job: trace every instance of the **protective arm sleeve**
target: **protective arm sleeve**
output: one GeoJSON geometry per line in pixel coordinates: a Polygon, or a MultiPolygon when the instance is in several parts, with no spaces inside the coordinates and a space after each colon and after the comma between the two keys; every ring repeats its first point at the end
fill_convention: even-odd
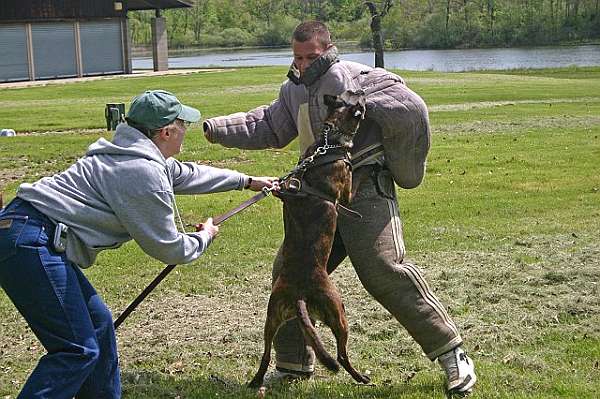
{"type": "Polygon", "coordinates": [[[229,115],[207,119],[204,123],[204,129],[207,140],[212,143],[218,143],[226,147],[248,149],[283,148],[297,136],[297,130],[294,119],[284,97],[280,94],[279,98],[268,106],[260,106],[246,113],[240,112],[229,115]]]}

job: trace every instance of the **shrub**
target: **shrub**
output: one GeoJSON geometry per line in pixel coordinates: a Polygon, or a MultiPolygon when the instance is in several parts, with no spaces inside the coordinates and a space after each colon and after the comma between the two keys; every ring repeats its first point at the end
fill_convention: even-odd
{"type": "Polygon", "coordinates": [[[292,17],[285,15],[277,15],[272,18],[272,24],[263,32],[258,35],[258,44],[265,46],[276,46],[287,45],[290,43],[292,34],[299,21],[292,17]]]}
{"type": "Polygon", "coordinates": [[[248,45],[254,45],[257,41],[255,37],[250,33],[243,29],[239,28],[226,28],[221,33],[221,37],[222,45],[228,47],[234,47],[248,45]]]}

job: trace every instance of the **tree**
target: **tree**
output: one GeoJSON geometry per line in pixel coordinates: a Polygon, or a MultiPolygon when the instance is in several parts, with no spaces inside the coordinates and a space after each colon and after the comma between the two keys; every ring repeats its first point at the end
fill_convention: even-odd
{"type": "MultiPolygon", "coordinates": [[[[383,50],[387,46],[394,48],[442,48],[549,44],[569,40],[591,41],[600,39],[600,0],[400,0],[393,3],[389,0],[195,0],[193,7],[175,10],[166,10],[164,14],[168,21],[169,40],[175,45],[228,46],[241,42],[250,45],[277,45],[289,43],[289,33],[295,23],[308,19],[319,19],[329,25],[335,38],[353,41],[375,48],[375,65],[383,65],[383,50]],[[370,14],[364,12],[368,7],[370,14]]],[[[153,11],[133,11],[128,13],[133,44],[137,46],[150,44],[150,21],[153,11]]]]}
{"type": "Polygon", "coordinates": [[[375,51],[375,67],[384,67],[384,56],[383,39],[381,31],[381,20],[389,11],[389,10],[393,5],[393,0],[385,0],[385,1],[382,7],[384,11],[378,12],[377,7],[375,3],[370,1],[365,2],[365,4],[368,8],[371,15],[371,23],[370,25],[372,33],[373,46],[375,51]]]}

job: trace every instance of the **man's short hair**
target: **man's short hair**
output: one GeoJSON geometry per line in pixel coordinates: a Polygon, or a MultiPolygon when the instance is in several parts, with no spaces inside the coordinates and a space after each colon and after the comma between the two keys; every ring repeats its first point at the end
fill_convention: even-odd
{"type": "Polygon", "coordinates": [[[293,33],[292,39],[299,42],[305,42],[310,40],[316,37],[319,41],[321,45],[325,48],[332,44],[331,39],[331,35],[329,30],[327,26],[323,23],[319,21],[305,21],[296,27],[293,33]]]}

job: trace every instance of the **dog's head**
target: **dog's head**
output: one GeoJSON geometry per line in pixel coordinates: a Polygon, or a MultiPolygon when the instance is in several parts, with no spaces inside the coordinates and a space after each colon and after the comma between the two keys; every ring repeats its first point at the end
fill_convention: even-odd
{"type": "Polygon", "coordinates": [[[358,94],[348,91],[338,96],[324,95],[324,102],[328,107],[328,115],[324,122],[324,128],[323,133],[327,132],[329,143],[338,143],[347,148],[351,148],[353,144],[352,140],[358,129],[362,119],[364,119],[366,110],[364,97],[362,94],[358,94]]]}

